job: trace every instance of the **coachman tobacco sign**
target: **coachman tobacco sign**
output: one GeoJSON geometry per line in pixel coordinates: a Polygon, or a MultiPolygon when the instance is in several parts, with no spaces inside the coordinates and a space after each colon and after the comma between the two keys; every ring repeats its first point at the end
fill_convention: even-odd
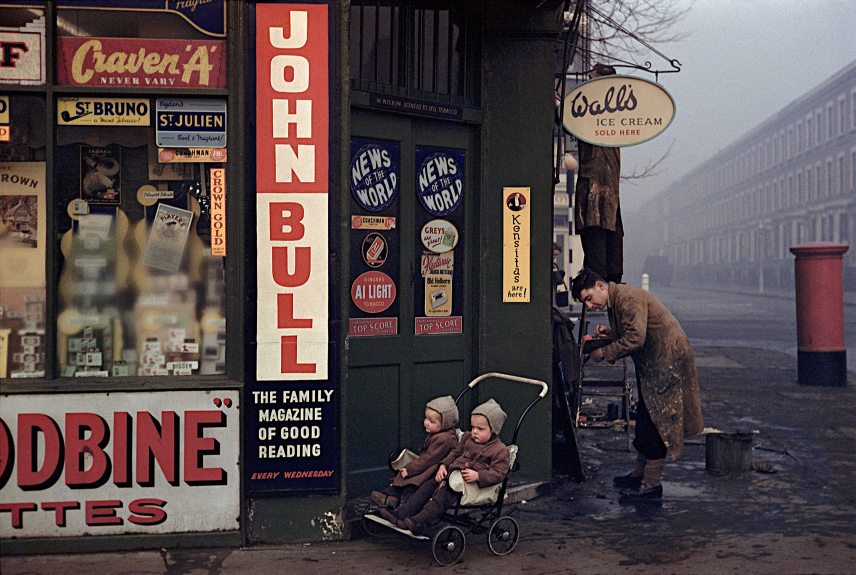
{"type": "Polygon", "coordinates": [[[669,126],[675,115],[675,104],[670,94],[658,84],[636,77],[611,75],[594,79],[579,85],[565,97],[563,119],[564,127],[579,139],[592,144],[608,147],[630,146],[642,143],[657,136],[669,126]]]}

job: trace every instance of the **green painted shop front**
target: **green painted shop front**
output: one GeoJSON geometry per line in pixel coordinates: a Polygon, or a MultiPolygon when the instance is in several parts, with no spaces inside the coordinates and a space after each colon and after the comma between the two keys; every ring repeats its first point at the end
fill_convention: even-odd
{"type": "MultiPolygon", "coordinates": [[[[129,88],[66,85],[51,72],[39,85],[14,85],[3,91],[16,119],[23,102],[36,101],[47,113],[34,120],[49,134],[34,156],[17,162],[41,162],[48,199],[46,270],[47,366],[41,376],[0,380],[5,405],[22,404],[20,412],[62,410],[53,397],[73,395],[76,402],[146,398],[152,431],[177,398],[188,410],[232,414],[228,427],[199,423],[199,439],[225,438],[229,453],[209,451],[209,443],[199,443],[199,466],[228,457],[232,469],[217,488],[231,501],[222,528],[200,523],[189,530],[145,529],[66,536],[58,529],[29,538],[3,534],[4,553],[28,553],[333,540],[349,536],[357,501],[388,481],[387,457],[393,449],[421,446],[423,406],[432,397],[457,394],[476,375],[496,371],[551,382],[550,268],[552,231],[554,73],[562,3],[556,1],[410,2],[222,2],[223,49],[228,51],[228,76],[221,87],[157,88],[128,93],[129,88]],[[56,225],[69,225],[68,201],[58,199],[66,176],[80,171],[80,163],[60,154],[63,134],[81,128],[62,126],[60,102],[81,95],[99,101],[136,97],[149,100],[216,99],[226,101],[229,131],[228,160],[216,165],[226,172],[210,172],[203,163],[197,170],[225,178],[227,255],[222,262],[222,310],[226,348],[216,374],[167,377],[112,372],[104,379],[70,377],[58,356],[58,283],[64,263],[56,225]],[[327,85],[323,102],[327,119],[326,244],[321,255],[327,288],[324,377],[276,381],[260,372],[261,325],[271,317],[282,319],[281,300],[260,288],[265,270],[258,241],[266,215],[256,202],[265,195],[260,145],[259,81],[272,71],[267,62],[257,68],[261,8],[275,29],[293,11],[309,11],[311,18],[324,18],[327,85]],[[530,188],[529,302],[503,302],[505,187],[530,188]],[[355,196],[353,166],[361,149],[380,154],[382,148],[395,154],[396,198],[355,196]],[[271,428],[281,437],[293,428],[279,421],[287,397],[302,409],[307,434],[320,427],[319,448],[306,440],[302,458],[279,457],[289,441],[264,443],[271,428]],[[267,475],[290,465],[297,470],[291,483],[267,475]],[[425,198],[447,186],[450,194],[425,198]],[[434,169],[443,178],[432,188],[434,169]],[[363,42],[375,33],[375,46],[363,42]]],[[[551,479],[551,411],[549,397],[530,412],[520,436],[520,477],[543,482],[551,479]]],[[[505,440],[536,391],[512,382],[488,382],[463,400],[461,426],[467,428],[470,407],[493,396],[508,411],[505,440]]],[[[120,141],[126,162],[123,175],[135,191],[150,180],[144,146],[136,140],[120,141]]],[[[49,37],[79,4],[49,0],[43,3],[49,37]]],[[[154,486],[131,486],[158,499],[169,499],[161,468],[153,467],[154,486]]],[[[155,47],[180,41],[157,39],[158,28],[141,26],[139,37],[124,40],[155,47]]],[[[111,14],[92,1],[92,12],[75,17],[83,24],[91,13],[108,29],[111,14]]],[[[169,517],[181,517],[184,499],[170,499],[169,517]]],[[[275,49],[290,50],[287,39],[265,34],[275,49]]],[[[140,136],[154,137],[153,123],[135,127],[140,136]]],[[[110,403],[102,418],[111,423],[113,410],[133,409],[110,403]]],[[[58,67],[52,38],[46,56],[50,66],[58,67]]],[[[51,501],[50,491],[23,495],[51,501]]],[[[131,10],[121,16],[130,23],[140,16],[131,10]]],[[[306,326],[296,307],[291,319],[306,326]]],[[[362,184],[376,185],[374,174],[362,184]]]]}

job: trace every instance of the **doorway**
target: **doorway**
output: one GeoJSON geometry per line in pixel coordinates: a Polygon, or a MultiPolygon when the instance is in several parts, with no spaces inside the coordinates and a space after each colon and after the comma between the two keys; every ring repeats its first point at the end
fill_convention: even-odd
{"type": "Polygon", "coordinates": [[[462,124],[352,109],[350,159],[350,274],[347,282],[349,306],[349,334],[346,343],[348,385],[342,413],[346,422],[347,491],[350,497],[363,495],[388,483],[391,473],[387,465],[389,454],[405,447],[418,450],[424,438],[422,424],[424,404],[439,395],[456,395],[473,376],[478,286],[473,270],[478,269],[477,180],[479,161],[476,145],[476,128],[462,124]]]}

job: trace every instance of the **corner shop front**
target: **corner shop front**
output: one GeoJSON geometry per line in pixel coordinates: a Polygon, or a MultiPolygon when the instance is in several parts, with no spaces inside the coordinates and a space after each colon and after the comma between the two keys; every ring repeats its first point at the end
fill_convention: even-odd
{"type": "MultiPolygon", "coordinates": [[[[487,20],[482,5],[461,10],[442,3],[403,3],[399,6],[328,3],[171,3],[73,2],[5,2],[0,40],[14,45],[20,67],[1,77],[9,142],[0,143],[0,190],[7,233],[0,239],[3,358],[0,445],[0,536],[9,552],[314,540],[342,537],[345,503],[385,479],[385,456],[394,446],[420,442],[419,413],[427,397],[456,392],[476,373],[496,370],[549,379],[550,347],[548,277],[552,44],[555,13],[528,5],[511,20],[487,20]],[[530,294],[528,303],[503,302],[503,188],[526,187],[532,196],[530,294]],[[387,55],[411,73],[417,59],[433,59],[433,74],[378,82],[379,68],[366,69],[387,32],[370,22],[390,16],[392,35],[421,39],[387,55]],[[513,83],[542,86],[543,102],[506,90],[513,83]],[[512,161],[522,150],[534,150],[525,161],[512,161]]],[[[532,477],[549,477],[549,408],[538,426],[524,435],[532,477]]],[[[529,400],[498,388],[495,395],[511,410],[529,400]]]]}

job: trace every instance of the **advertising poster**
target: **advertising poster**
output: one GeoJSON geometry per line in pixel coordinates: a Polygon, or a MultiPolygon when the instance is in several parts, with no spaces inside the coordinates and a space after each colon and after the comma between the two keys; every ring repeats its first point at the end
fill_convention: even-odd
{"type": "Polygon", "coordinates": [[[104,204],[121,205],[122,177],[121,168],[121,149],[117,144],[105,147],[95,147],[81,144],[80,149],[80,172],[81,176],[80,193],[80,198],[92,204],[104,204]]]}
{"type": "Polygon", "coordinates": [[[9,108],[10,104],[9,100],[9,96],[4,95],[0,95],[0,142],[8,142],[11,138],[10,115],[9,108]]]}
{"type": "Polygon", "coordinates": [[[226,144],[227,125],[226,100],[188,99],[177,98],[169,99],[160,98],[156,102],[156,143],[158,147],[191,148],[224,148],[226,144]]]}
{"type": "Polygon", "coordinates": [[[400,208],[400,147],[398,142],[355,137],[351,139],[349,177],[351,193],[351,258],[351,297],[349,317],[349,337],[372,337],[398,334],[399,302],[395,296],[399,279],[400,247],[400,235],[396,226],[400,208]]]}
{"type": "Polygon", "coordinates": [[[563,119],[564,128],[579,139],[592,144],[607,147],[626,147],[642,143],[655,137],[668,128],[675,116],[675,103],[671,95],[659,84],[642,78],[627,76],[611,75],[592,79],[580,84],[565,97],[563,119]]]}
{"type": "Polygon", "coordinates": [[[503,302],[529,302],[531,294],[530,277],[530,243],[531,239],[530,226],[531,217],[530,188],[505,187],[503,193],[503,302]]]}
{"type": "Polygon", "coordinates": [[[0,404],[0,452],[11,456],[0,458],[0,539],[131,534],[158,534],[238,530],[240,526],[240,477],[239,393],[235,390],[147,392],[86,393],[53,395],[48,403],[43,396],[16,394],[5,396],[0,404]]]}
{"type": "Polygon", "coordinates": [[[211,168],[209,172],[210,207],[211,255],[214,257],[225,257],[227,252],[226,243],[226,172],[225,168],[211,168]]]}
{"type": "Polygon", "coordinates": [[[61,85],[111,87],[156,87],[162,89],[209,88],[225,88],[227,79],[226,66],[227,47],[225,40],[196,40],[128,38],[106,38],[67,36],[58,36],[57,41],[57,83],[61,85]],[[137,64],[138,59],[142,60],[143,64],[137,64]],[[129,57],[129,53],[134,55],[133,60],[129,57]]]}
{"type": "Polygon", "coordinates": [[[292,490],[307,491],[329,491],[338,489],[338,471],[339,465],[336,390],[326,382],[291,384],[286,385],[258,382],[248,396],[245,410],[247,419],[246,448],[248,468],[244,477],[251,492],[292,490]]]}
{"type": "Polygon", "coordinates": [[[44,84],[46,76],[45,63],[44,21],[42,20],[40,30],[37,25],[32,28],[29,26],[16,29],[12,28],[0,29],[0,47],[2,47],[2,65],[0,65],[0,84],[16,84],[27,85],[44,84]]]}
{"type": "Polygon", "coordinates": [[[329,84],[329,12],[326,4],[251,4],[255,12],[256,30],[255,45],[256,175],[257,263],[256,379],[245,387],[245,432],[248,448],[243,477],[250,492],[291,491],[337,491],[340,485],[336,379],[330,368],[330,294],[328,166],[330,161],[329,130],[331,99],[329,84]]]}
{"type": "Polygon", "coordinates": [[[416,335],[459,333],[463,332],[463,267],[465,262],[462,232],[464,228],[465,166],[465,153],[459,150],[416,147],[416,191],[418,202],[416,213],[417,233],[415,253],[420,260],[414,263],[414,269],[421,269],[422,280],[414,283],[414,310],[415,320],[414,331],[416,335]]]}
{"type": "Polygon", "coordinates": [[[145,265],[171,272],[179,271],[185,250],[189,232],[193,217],[193,212],[160,203],[158,207],[152,225],[146,247],[144,261],[145,265]]]}
{"type": "Polygon", "coordinates": [[[62,125],[128,126],[150,126],[150,104],[148,99],[111,98],[67,97],[58,97],[57,102],[57,124],[62,125]]]}
{"type": "Polygon", "coordinates": [[[4,271],[0,276],[0,290],[8,288],[45,288],[46,226],[46,186],[45,182],[46,168],[44,162],[0,162],[0,266],[4,271]],[[4,270],[16,270],[13,274],[4,270]]]}

